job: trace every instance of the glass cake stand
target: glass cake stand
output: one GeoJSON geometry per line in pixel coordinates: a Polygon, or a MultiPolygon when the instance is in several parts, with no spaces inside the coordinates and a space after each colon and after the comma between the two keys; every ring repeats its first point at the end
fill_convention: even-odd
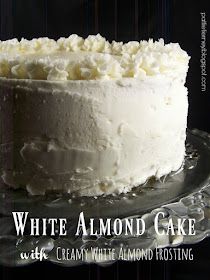
{"type": "MultiPolygon", "coordinates": [[[[116,256],[121,248],[128,248],[151,249],[177,246],[183,244],[192,244],[200,241],[210,234],[210,135],[204,132],[195,129],[187,132],[186,151],[186,155],[184,164],[180,170],[163,177],[159,181],[152,179],[145,183],[143,187],[134,188],[131,192],[115,196],[87,197],[74,197],[73,195],[49,194],[45,197],[41,196],[30,196],[23,190],[12,190],[2,185],[0,192],[0,263],[4,265],[15,266],[28,264],[37,261],[31,258],[24,260],[20,258],[20,252],[30,252],[36,248],[44,249],[48,256],[48,261],[67,266],[74,266],[83,263],[95,262],[101,265],[105,265],[110,264],[117,260],[117,256],[114,260],[107,260],[104,252],[104,258],[98,259],[93,259],[91,254],[87,254],[84,260],[58,260],[56,253],[58,247],[69,249],[74,248],[74,249],[107,248],[114,248],[116,256]],[[80,211],[83,212],[86,219],[91,218],[120,218],[124,222],[126,218],[142,218],[146,226],[144,234],[140,236],[127,235],[123,232],[120,236],[113,233],[110,237],[86,235],[75,236],[76,228],[80,211]],[[15,231],[13,218],[11,216],[11,211],[24,211],[29,212],[31,217],[68,218],[67,230],[67,234],[64,238],[57,236],[49,236],[33,237],[26,234],[22,237],[17,237],[15,231]],[[185,219],[194,218],[196,234],[192,236],[188,235],[158,235],[154,228],[154,217],[159,212],[163,212],[164,216],[159,219],[159,231],[163,230],[167,228],[170,219],[172,218],[175,229],[177,228],[178,219],[185,219]]],[[[9,148],[1,147],[1,155],[9,148]]],[[[26,223],[26,231],[30,229],[26,223]]]]}

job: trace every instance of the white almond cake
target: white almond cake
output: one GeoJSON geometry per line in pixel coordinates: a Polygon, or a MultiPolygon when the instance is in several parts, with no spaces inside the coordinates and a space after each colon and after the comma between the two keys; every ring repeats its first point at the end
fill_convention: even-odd
{"type": "Polygon", "coordinates": [[[15,39],[0,42],[0,136],[1,144],[12,144],[12,155],[1,165],[2,179],[6,185],[16,188],[26,188],[29,193],[35,195],[42,195],[50,191],[73,193],[80,196],[92,196],[125,193],[142,184],[152,176],[158,178],[180,168],[184,160],[188,105],[187,89],[184,85],[188,68],[189,56],[176,43],[164,44],[163,39],[127,43],[115,42],[110,43],[99,35],[82,38],[76,35],[65,38],[61,38],[57,41],[46,38],[19,41],[15,39]]]}

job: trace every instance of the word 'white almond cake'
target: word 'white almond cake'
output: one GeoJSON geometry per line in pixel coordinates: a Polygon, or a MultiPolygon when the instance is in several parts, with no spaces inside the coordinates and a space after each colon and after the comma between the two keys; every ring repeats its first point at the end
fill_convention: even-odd
{"type": "Polygon", "coordinates": [[[3,181],[8,185],[15,188],[24,187],[30,194],[43,195],[48,191],[56,191],[88,196],[127,192],[134,186],[139,186],[152,176],[158,178],[180,168],[184,160],[188,104],[187,89],[184,85],[188,68],[189,56],[180,48],[179,44],[164,44],[164,40],[155,41],[151,40],[147,41],[123,43],[114,41],[110,43],[99,35],[93,36],[84,39],[76,35],[72,35],[68,38],[61,38],[57,41],[46,38],[34,39],[30,41],[23,39],[19,41],[15,39],[0,42],[0,96],[1,100],[0,117],[1,126],[0,135],[1,144],[12,143],[12,151],[1,167],[3,181]]]}

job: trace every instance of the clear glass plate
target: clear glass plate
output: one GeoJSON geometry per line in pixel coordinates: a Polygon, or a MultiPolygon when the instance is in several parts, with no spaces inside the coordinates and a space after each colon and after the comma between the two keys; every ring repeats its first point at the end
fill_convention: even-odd
{"type": "MultiPolygon", "coordinates": [[[[197,130],[192,130],[187,132],[187,152],[184,165],[178,172],[172,173],[166,176],[159,181],[151,179],[142,187],[135,188],[129,193],[116,196],[104,196],[96,198],[84,197],[75,197],[68,195],[49,194],[45,197],[35,196],[30,196],[23,190],[13,190],[6,187],[2,186],[0,190],[0,263],[8,265],[23,265],[36,261],[31,259],[23,260],[19,257],[22,250],[29,251],[36,247],[43,248],[50,254],[48,260],[56,263],[68,266],[73,266],[82,263],[82,261],[59,261],[56,257],[56,249],[59,245],[64,248],[83,248],[98,247],[102,248],[107,247],[118,249],[123,248],[133,248],[152,249],[161,247],[174,246],[181,244],[189,244],[198,242],[210,234],[210,135],[204,132],[197,130]],[[145,220],[146,228],[145,234],[139,237],[122,235],[118,236],[113,235],[106,238],[101,236],[94,237],[88,236],[79,236],[76,239],[74,235],[79,213],[83,211],[86,218],[93,217],[113,217],[120,217],[123,221],[125,218],[140,217],[145,220]],[[11,217],[11,211],[28,211],[32,217],[63,217],[68,218],[68,236],[64,238],[54,237],[35,237],[25,236],[21,238],[15,236],[14,223],[11,217]],[[170,217],[176,225],[177,218],[185,219],[192,218],[196,218],[196,235],[192,236],[169,235],[161,236],[157,235],[154,229],[154,215],[160,211],[164,212],[164,216],[159,223],[161,229],[166,228],[170,217]]],[[[92,260],[89,255],[83,262],[96,262],[104,265],[114,262],[114,260],[92,260]]],[[[9,150],[3,147],[1,152],[9,150]]]]}

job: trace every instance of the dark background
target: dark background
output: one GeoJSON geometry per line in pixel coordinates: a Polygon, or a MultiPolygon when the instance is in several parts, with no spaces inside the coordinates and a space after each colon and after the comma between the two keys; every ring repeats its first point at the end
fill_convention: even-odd
{"type": "MultiPolygon", "coordinates": [[[[209,0],[122,0],[0,0],[0,39],[4,40],[16,37],[20,39],[23,37],[29,39],[46,36],[57,39],[62,36],[68,36],[73,33],[86,37],[90,34],[100,34],[110,40],[123,41],[164,38],[166,42],[178,42],[181,46],[191,57],[189,70],[186,84],[189,91],[189,108],[188,127],[201,129],[210,132],[210,110],[209,87],[208,78],[206,92],[201,92],[200,55],[201,30],[200,17],[200,12],[206,12],[208,30],[210,4],[209,0]]],[[[47,263],[40,263],[27,267],[15,269],[0,267],[0,279],[7,280],[17,278],[24,279],[29,277],[36,276],[42,279],[50,277],[54,279],[58,277],[75,279],[82,276],[91,279],[123,279],[123,276],[132,279],[153,279],[153,277],[161,279],[193,279],[210,280],[210,239],[206,240],[200,243],[192,246],[194,254],[194,261],[169,262],[145,261],[130,263],[118,262],[111,266],[104,268],[93,265],[88,265],[72,268],[57,267],[47,263]]],[[[207,56],[207,74],[209,74],[209,56],[207,56]]],[[[209,42],[209,30],[207,34],[207,50],[209,42]]]]}

